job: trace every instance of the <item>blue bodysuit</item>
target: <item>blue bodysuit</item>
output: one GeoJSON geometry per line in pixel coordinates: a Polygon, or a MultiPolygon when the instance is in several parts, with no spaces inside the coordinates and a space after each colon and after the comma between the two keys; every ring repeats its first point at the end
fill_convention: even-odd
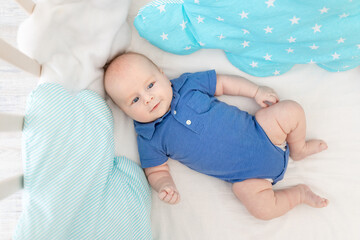
{"type": "Polygon", "coordinates": [[[284,151],[272,143],[254,117],[246,112],[218,100],[214,96],[216,88],[216,74],[214,70],[205,72],[192,73],[186,73],[171,81],[173,90],[173,99],[171,103],[171,110],[162,117],[150,123],[142,123],[134,121],[136,131],[138,135],[137,139],[141,164],[143,168],[153,167],[163,164],[170,158],[177,160],[194,170],[232,183],[252,178],[269,178],[273,180],[273,184],[282,179],[286,169],[289,153],[288,148],[284,151]]]}

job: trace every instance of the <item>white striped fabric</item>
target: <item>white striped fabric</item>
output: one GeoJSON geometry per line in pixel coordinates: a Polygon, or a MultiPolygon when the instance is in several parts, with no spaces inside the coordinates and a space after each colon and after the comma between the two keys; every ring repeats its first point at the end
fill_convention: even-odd
{"type": "Polygon", "coordinates": [[[24,171],[26,200],[25,208],[21,216],[14,235],[14,239],[67,239],[151,239],[150,211],[151,205],[150,189],[143,172],[141,168],[133,162],[125,157],[114,157],[113,126],[113,121],[110,109],[102,98],[95,93],[87,90],[81,92],[76,96],[71,96],[61,85],[45,83],[39,86],[29,97],[25,119],[23,134],[24,171]]]}

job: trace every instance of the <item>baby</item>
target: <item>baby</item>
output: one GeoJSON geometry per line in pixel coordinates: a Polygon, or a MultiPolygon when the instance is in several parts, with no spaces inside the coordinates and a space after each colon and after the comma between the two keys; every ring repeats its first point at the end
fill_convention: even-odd
{"type": "Polygon", "coordinates": [[[127,53],[118,57],[111,62],[105,73],[105,89],[114,102],[134,121],[141,164],[150,184],[158,193],[160,199],[171,204],[179,202],[180,196],[171,176],[167,162],[169,158],[176,159],[193,170],[231,182],[233,192],[254,217],[265,220],[281,216],[299,204],[307,204],[318,209],[328,205],[328,200],[313,193],[308,186],[301,184],[290,188],[274,191],[271,186],[283,178],[287,165],[289,154],[293,160],[300,160],[310,155],[327,149],[327,144],[321,140],[305,140],[306,124],[304,112],[301,106],[293,101],[280,101],[276,93],[270,88],[257,85],[241,77],[216,74],[214,70],[190,74],[186,73],[178,78],[170,81],[161,70],[150,60],[141,54],[127,53]],[[262,107],[254,116],[218,100],[214,97],[222,94],[243,96],[253,98],[262,107]]]}

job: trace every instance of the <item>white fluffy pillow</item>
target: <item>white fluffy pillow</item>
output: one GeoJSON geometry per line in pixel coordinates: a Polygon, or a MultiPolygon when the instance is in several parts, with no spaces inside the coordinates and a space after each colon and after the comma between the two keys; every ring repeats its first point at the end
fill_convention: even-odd
{"type": "Polygon", "coordinates": [[[42,74],[40,82],[53,82],[62,84],[68,91],[77,92],[85,88],[95,91],[104,97],[104,89],[102,81],[103,77],[103,67],[107,60],[125,49],[130,42],[131,36],[130,28],[126,22],[130,0],[39,0],[37,3],[33,13],[28,19],[21,24],[18,34],[18,41],[19,49],[42,64],[42,74]]]}

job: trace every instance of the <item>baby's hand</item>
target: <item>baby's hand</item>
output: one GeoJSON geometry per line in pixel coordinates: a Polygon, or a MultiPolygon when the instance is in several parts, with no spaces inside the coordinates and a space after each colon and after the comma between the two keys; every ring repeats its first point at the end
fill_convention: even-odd
{"type": "Polygon", "coordinates": [[[267,104],[270,103],[274,104],[280,101],[277,95],[274,90],[268,87],[264,86],[260,86],[257,92],[254,97],[256,102],[262,107],[267,107],[271,104],[267,104]]]}
{"type": "Polygon", "coordinates": [[[177,190],[174,186],[168,185],[161,190],[160,190],[158,195],[161,200],[170,204],[175,204],[179,202],[180,200],[180,196],[177,190]]]}

